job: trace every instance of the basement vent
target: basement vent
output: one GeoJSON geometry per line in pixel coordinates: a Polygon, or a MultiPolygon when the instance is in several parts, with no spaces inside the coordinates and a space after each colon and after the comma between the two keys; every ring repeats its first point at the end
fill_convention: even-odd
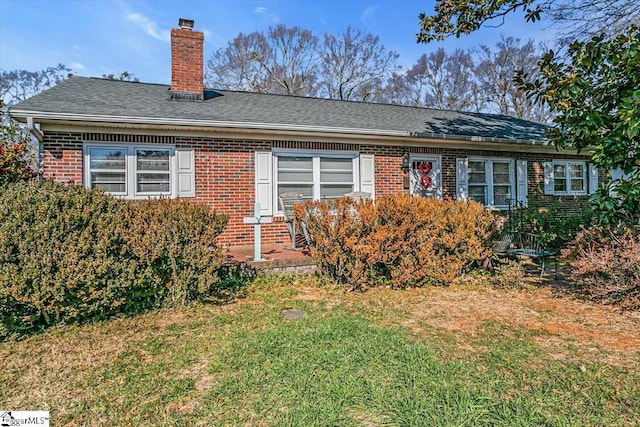
{"type": "Polygon", "coordinates": [[[83,140],[87,142],[110,142],[133,143],[165,144],[175,144],[175,136],[149,135],[142,135],[120,134],[92,133],[83,133],[83,140]]]}

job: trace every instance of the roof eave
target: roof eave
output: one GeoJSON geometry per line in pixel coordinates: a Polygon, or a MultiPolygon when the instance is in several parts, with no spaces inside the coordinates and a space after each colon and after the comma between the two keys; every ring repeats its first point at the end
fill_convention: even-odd
{"type": "Polygon", "coordinates": [[[137,125],[154,129],[168,126],[207,129],[244,129],[268,131],[286,131],[312,133],[353,135],[387,137],[398,137],[414,139],[445,140],[484,143],[527,145],[531,146],[548,147],[549,143],[545,140],[521,139],[447,134],[422,132],[374,129],[285,124],[246,122],[218,121],[195,119],[163,118],[149,117],[119,116],[70,113],[62,113],[32,110],[10,109],[10,116],[21,121],[25,121],[30,118],[42,122],[67,122],[111,124],[126,124],[137,125]]]}

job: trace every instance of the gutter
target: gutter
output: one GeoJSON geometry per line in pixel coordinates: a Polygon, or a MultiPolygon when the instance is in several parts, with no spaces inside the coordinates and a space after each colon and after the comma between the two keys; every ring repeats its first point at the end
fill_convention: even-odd
{"type": "Polygon", "coordinates": [[[441,134],[422,132],[352,128],[321,126],[262,123],[250,122],[216,121],[197,119],[185,119],[100,115],[69,113],[55,113],[42,111],[24,110],[10,110],[10,116],[17,118],[24,118],[28,121],[36,117],[40,120],[115,123],[156,125],[207,128],[251,129],[260,130],[287,131],[295,131],[315,133],[326,133],[381,136],[463,141],[501,143],[528,145],[547,146],[548,144],[541,141],[506,138],[486,137],[462,135],[441,134]]]}
{"type": "Polygon", "coordinates": [[[41,183],[43,181],[44,161],[44,146],[43,142],[44,136],[41,130],[36,127],[32,116],[27,116],[26,118],[27,128],[31,134],[35,137],[38,142],[38,179],[41,183]]]}
{"type": "Polygon", "coordinates": [[[548,141],[535,140],[531,139],[526,140],[513,138],[489,137],[475,136],[451,134],[447,134],[428,132],[410,132],[409,136],[413,137],[433,139],[452,140],[456,140],[476,142],[512,143],[530,145],[536,145],[545,146],[549,145],[548,141]]]}

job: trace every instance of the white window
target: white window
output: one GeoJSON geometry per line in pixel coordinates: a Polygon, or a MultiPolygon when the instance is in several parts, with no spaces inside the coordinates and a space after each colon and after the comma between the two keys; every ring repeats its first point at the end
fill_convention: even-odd
{"type": "Polygon", "coordinates": [[[545,194],[564,195],[582,195],[587,194],[588,176],[586,162],[574,161],[564,161],[556,160],[556,161],[545,163],[545,194]]]}
{"type": "Polygon", "coordinates": [[[334,199],[355,190],[357,186],[358,167],[357,156],[353,154],[328,154],[320,153],[316,154],[298,153],[279,153],[275,155],[276,196],[289,192],[301,193],[304,198],[317,200],[334,199]]]}
{"type": "Polygon", "coordinates": [[[89,188],[100,188],[110,194],[127,198],[142,198],[166,196],[171,197],[194,197],[194,183],[193,150],[181,149],[177,150],[173,147],[159,146],[127,146],[115,145],[86,145],[84,150],[85,160],[85,185],[89,188]],[[177,160],[175,154],[180,154],[177,160]]]}
{"type": "Polygon", "coordinates": [[[126,148],[90,147],[87,149],[88,163],[88,171],[89,177],[87,185],[90,188],[99,188],[104,190],[109,193],[116,195],[127,195],[127,152],[126,148]]]}
{"type": "Polygon", "coordinates": [[[515,182],[514,161],[511,159],[498,159],[470,158],[468,159],[458,159],[457,166],[457,187],[458,198],[463,200],[470,199],[477,201],[488,207],[492,207],[500,209],[506,209],[509,205],[509,201],[515,198],[515,182]]]}
{"type": "Polygon", "coordinates": [[[375,156],[371,154],[340,151],[274,150],[276,151],[255,151],[255,199],[260,205],[261,216],[270,216],[279,212],[278,196],[289,191],[302,194],[304,198],[311,200],[332,199],[353,191],[361,191],[370,193],[375,199],[375,156]]]}
{"type": "Polygon", "coordinates": [[[171,193],[171,171],[170,164],[171,150],[165,149],[135,149],[135,167],[136,173],[135,178],[135,194],[138,195],[167,195],[171,193]]]}

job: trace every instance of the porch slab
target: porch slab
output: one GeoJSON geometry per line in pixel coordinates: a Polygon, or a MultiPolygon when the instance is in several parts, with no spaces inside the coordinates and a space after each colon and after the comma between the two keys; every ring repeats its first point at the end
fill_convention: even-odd
{"type": "Polygon", "coordinates": [[[239,262],[246,262],[253,267],[259,270],[267,270],[277,272],[292,272],[311,271],[315,270],[315,265],[308,250],[304,249],[293,249],[280,245],[263,245],[262,250],[263,261],[253,261],[254,250],[253,246],[246,246],[230,247],[226,261],[230,263],[239,262]]]}

